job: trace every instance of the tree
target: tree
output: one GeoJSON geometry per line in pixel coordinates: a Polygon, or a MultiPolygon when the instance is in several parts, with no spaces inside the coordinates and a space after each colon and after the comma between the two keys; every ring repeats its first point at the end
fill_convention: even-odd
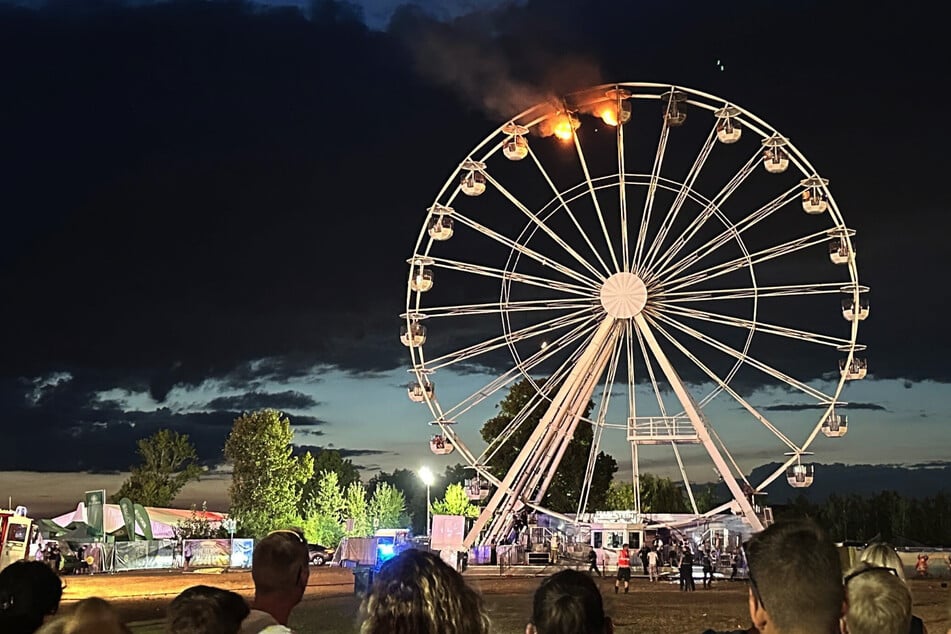
{"type": "Polygon", "coordinates": [[[190,441],[188,436],[168,429],[162,429],[151,436],[138,441],[138,454],[142,463],[131,468],[131,475],[112,497],[113,503],[125,497],[144,506],[167,507],[189,481],[198,480],[201,472],[195,447],[190,441]]]}
{"type": "Polygon", "coordinates": [[[398,528],[404,525],[407,518],[405,511],[406,507],[403,493],[394,487],[386,483],[381,483],[374,491],[369,503],[369,514],[371,525],[376,528],[398,528]]]}
{"type": "Polygon", "coordinates": [[[313,475],[313,457],[308,453],[302,456],[294,456],[290,442],[293,435],[288,418],[276,410],[266,409],[244,414],[237,418],[225,444],[225,456],[233,465],[232,483],[229,489],[232,514],[247,535],[260,536],[277,527],[290,525],[299,519],[298,508],[301,486],[313,475]]]}
{"type": "MultiPolygon", "coordinates": [[[[683,487],[666,477],[662,478],[649,473],[641,473],[639,477],[641,498],[641,510],[645,513],[678,513],[691,512],[683,487]]],[[[635,491],[632,483],[613,482],[607,492],[605,506],[606,510],[633,510],[635,506],[635,491]]]]}
{"type": "Polygon", "coordinates": [[[203,539],[215,537],[223,530],[219,528],[213,529],[212,525],[207,516],[207,503],[203,502],[200,510],[194,505],[191,506],[191,514],[188,519],[179,521],[174,529],[175,536],[180,539],[203,539]]]}
{"type": "MultiPolygon", "coordinates": [[[[553,510],[563,512],[575,512],[578,506],[593,438],[592,426],[584,421],[580,421],[558,467],[557,471],[546,493],[543,504],[553,510]]],[[[505,429],[530,402],[535,393],[535,388],[526,378],[511,387],[508,394],[499,405],[499,414],[485,423],[481,430],[482,439],[491,444],[497,442],[505,429]]],[[[548,400],[541,399],[507,442],[500,447],[488,464],[497,477],[503,477],[539,422],[548,406],[548,400]]],[[[616,459],[600,450],[597,456],[586,509],[604,508],[606,495],[617,466],[616,459]]],[[[583,414],[587,417],[594,404],[589,402],[583,414]]]]}
{"type": "Polygon", "coordinates": [[[459,515],[471,518],[478,517],[480,510],[478,506],[474,505],[470,502],[464,486],[460,484],[450,484],[446,490],[444,499],[434,501],[432,505],[432,510],[433,514],[447,515],[459,515]]]}
{"type": "Polygon", "coordinates": [[[360,471],[350,459],[344,459],[340,451],[333,449],[320,449],[314,456],[314,475],[303,485],[301,499],[301,513],[305,515],[307,506],[319,487],[319,479],[324,472],[332,472],[336,474],[339,487],[344,488],[355,482],[361,481],[360,471]]]}
{"type": "Polygon", "coordinates": [[[349,525],[345,533],[347,537],[365,537],[371,535],[373,531],[369,511],[366,489],[362,483],[356,481],[346,488],[344,494],[344,507],[343,514],[349,525]]]}
{"type": "Polygon", "coordinates": [[[344,534],[342,523],[342,513],[345,503],[344,495],[338,482],[338,474],[334,471],[323,471],[309,481],[317,483],[315,492],[308,502],[306,511],[303,516],[303,527],[308,541],[334,548],[338,545],[344,534]]]}
{"type": "Polygon", "coordinates": [[[311,499],[312,511],[317,514],[335,518],[339,520],[345,505],[345,501],[343,491],[339,483],[338,474],[333,471],[323,471],[316,477],[317,487],[315,494],[311,499]]]}
{"type": "MultiPolygon", "coordinates": [[[[412,520],[412,527],[415,534],[425,534],[426,528],[425,522],[426,514],[426,488],[415,471],[406,469],[396,469],[392,473],[382,472],[371,478],[367,486],[368,490],[372,495],[380,485],[386,484],[390,485],[403,493],[407,510],[412,520]]],[[[442,485],[440,479],[430,490],[435,492],[442,485]]]]}

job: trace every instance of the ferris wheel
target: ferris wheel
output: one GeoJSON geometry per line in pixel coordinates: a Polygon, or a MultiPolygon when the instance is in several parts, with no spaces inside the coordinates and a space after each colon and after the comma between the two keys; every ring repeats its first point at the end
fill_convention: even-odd
{"type": "Polygon", "coordinates": [[[745,109],[713,95],[681,87],[647,82],[594,87],[537,105],[508,120],[464,156],[427,211],[409,265],[401,339],[411,358],[409,398],[427,406],[435,431],[430,446],[437,455],[457,451],[494,489],[465,543],[490,542],[507,535],[514,513],[528,507],[540,510],[567,448],[579,426],[591,426],[589,455],[576,513],[586,513],[599,451],[629,451],[635,491],[642,471],[668,470],[682,480],[696,515],[695,484],[722,479],[734,499],[707,514],[732,509],[758,530],[764,525],[753,496],[782,476],[794,487],[810,486],[815,476],[810,449],[846,434],[848,424],[841,395],[846,382],[866,376],[867,364],[857,339],[859,322],[869,315],[868,288],[859,284],[853,230],[846,226],[826,179],[785,136],[745,109]],[[507,388],[528,380],[534,394],[496,437],[483,441],[478,432],[507,388]],[[488,465],[500,449],[513,442],[514,461],[504,475],[493,474],[488,465]],[[752,468],[774,461],[781,466],[752,482],[752,468]]]}

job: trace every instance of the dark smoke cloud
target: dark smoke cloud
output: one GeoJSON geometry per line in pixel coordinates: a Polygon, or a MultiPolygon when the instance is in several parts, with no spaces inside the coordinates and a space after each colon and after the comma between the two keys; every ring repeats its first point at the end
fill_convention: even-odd
{"type": "Polygon", "coordinates": [[[416,70],[423,77],[456,93],[463,102],[494,120],[507,120],[533,105],[549,101],[555,111],[559,109],[564,94],[603,82],[599,65],[593,58],[581,55],[556,55],[538,48],[527,50],[523,40],[506,39],[490,13],[477,14],[449,23],[439,22],[410,7],[406,7],[395,15],[389,32],[397,35],[412,53],[416,70]]]}

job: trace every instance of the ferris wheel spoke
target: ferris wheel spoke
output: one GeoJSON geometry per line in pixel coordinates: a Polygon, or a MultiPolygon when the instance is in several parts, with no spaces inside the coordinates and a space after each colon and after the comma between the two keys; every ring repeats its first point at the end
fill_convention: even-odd
{"type": "Polygon", "coordinates": [[[602,279],[605,275],[583,257],[569,244],[514,195],[499,182],[489,175],[485,174],[487,181],[491,184],[501,193],[539,229],[547,235],[569,255],[593,275],[595,279],[602,279]]]}
{"type": "Polygon", "coordinates": [[[556,339],[548,346],[540,349],[524,360],[517,363],[501,375],[456,405],[445,412],[445,417],[454,419],[458,418],[499,390],[508,385],[519,376],[527,376],[529,372],[542,363],[552,357],[588,332],[593,332],[591,323],[583,322],[556,339]]]}
{"type": "Polygon", "coordinates": [[[644,258],[645,263],[644,270],[650,270],[666,238],[704,165],[716,143],[716,125],[714,125],[680,188],[677,193],[674,201],[661,224],[657,234],[654,239],[644,258]]]}
{"type": "Polygon", "coordinates": [[[534,152],[529,147],[529,154],[558,200],[561,207],[570,219],[584,241],[601,265],[604,275],[610,276],[611,270],[579,222],[564,198],[562,193],[558,189],[541,163],[534,152]]]}
{"type": "Polygon", "coordinates": [[[819,390],[808,385],[751,356],[717,340],[660,312],[652,312],[651,316],[684,333],[731,357],[741,361],[777,380],[797,389],[823,403],[827,404],[835,401],[835,399],[819,390]]]}
{"type": "Polygon", "coordinates": [[[638,232],[633,259],[629,266],[631,271],[640,273],[641,256],[646,243],[649,226],[659,178],[662,167],[670,130],[668,117],[664,116],[657,148],[655,155],[638,232]]]}
{"type": "MultiPolygon", "coordinates": [[[[642,335],[640,331],[635,329],[636,334],[639,346],[655,396],[661,417],[665,420],[669,419],[666,407],[659,384],[642,335]]],[[[697,505],[681,454],[675,441],[671,441],[670,445],[674,454],[682,480],[684,483],[693,512],[697,514],[699,513],[697,505]]],[[[668,425],[668,433],[673,434],[674,430],[668,425]]]]}
{"type": "Polygon", "coordinates": [[[661,300],[666,304],[671,304],[746,299],[770,297],[815,295],[824,294],[843,294],[849,286],[838,282],[809,284],[768,286],[762,287],[743,287],[728,289],[664,292],[661,300]]]}
{"type": "Polygon", "coordinates": [[[756,420],[776,436],[782,442],[793,451],[797,451],[798,447],[792,441],[726,382],[722,379],[697,357],[691,352],[665,328],[652,319],[648,318],[651,325],[662,334],[665,338],[723,390],[728,394],[756,420]]]}
{"type": "Polygon", "coordinates": [[[613,263],[615,272],[620,272],[621,269],[616,255],[611,237],[608,231],[603,212],[595,189],[581,144],[580,139],[576,133],[572,133],[576,150],[584,175],[593,204],[613,263]]]}
{"type": "Polygon", "coordinates": [[[499,450],[506,445],[510,438],[533,413],[536,407],[549,400],[549,394],[554,391],[566,379],[574,365],[578,362],[594,335],[594,330],[591,330],[586,338],[544,382],[530,398],[528,402],[500,433],[484,450],[481,458],[487,462],[493,459],[499,450]]]}
{"type": "Polygon", "coordinates": [[[592,297],[592,290],[588,287],[527,274],[470,263],[442,258],[432,257],[432,265],[439,268],[443,268],[529,285],[586,297],[592,297]]]}
{"type": "Polygon", "coordinates": [[[688,225],[684,230],[674,241],[666,253],[656,261],[656,269],[664,269],[702,228],[710,217],[716,214],[723,204],[755,170],[761,158],[758,151],[748,160],[732,178],[688,225]]]}
{"type": "Polygon", "coordinates": [[[529,338],[543,335],[580,322],[590,320],[593,314],[593,309],[587,308],[567,315],[557,317],[522,328],[455,351],[430,360],[426,365],[428,370],[433,371],[459,363],[529,338]]]}
{"type": "Polygon", "coordinates": [[[825,244],[828,240],[829,234],[825,230],[812,234],[794,239],[746,256],[742,256],[713,266],[709,268],[682,277],[664,281],[664,292],[679,290],[700,282],[707,281],[730,273],[750,265],[754,265],[821,244],[825,244]]]}
{"type": "Polygon", "coordinates": [[[637,377],[635,365],[635,360],[633,338],[634,329],[632,324],[629,320],[625,325],[624,339],[625,343],[626,359],[628,375],[628,382],[627,386],[628,392],[628,417],[635,417],[637,409],[635,392],[637,377]]]}
{"type": "Polygon", "coordinates": [[[670,314],[733,327],[745,330],[753,330],[763,333],[836,348],[851,345],[851,340],[787,327],[718,313],[690,308],[668,305],[663,302],[657,302],[657,308],[670,314]]]}
{"type": "Polygon", "coordinates": [[[468,304],[441,306],[425,306],[425,313],[428,318],[434,318],[488,314],[497,314],[501,311],[520,312],[565,310],[575,310],[593,306],[597,301],[578,298],[556,298],[552,299],[542,299],[501,302],[497,301],[477,304],[468,304]]]}
{"type": "Polygon", "coordinates": [[[502,244],[539,263],[556,271],[561,274],[593,289],[600,285],[595,280],[583,275],[564,265],[515,240],[507,237],[456,211],[453,216],[456,220],[483,235],[502,244]]]}
{"type": "Polygon", "coordinates": [[[597,462],[604,427],[621,355],[624,345],[622,339],[618,337],[612,357],[609,363],[603,386],[602,398],[600,402],[597,416],[592,431],[592,438],[584,477],[582,483],[582,488],[578,503],[577,512],[578,516],[586,510],[597,462]]]}
{"type": "Polygon", "coordinates": [[[689,255],[657,272],[657,278],[674,277],[711,254],[726,244],[731,242],[743,233],[799,197],[800,187],[794,187],[772,200],[716,236],[703,245],[696,249],[689,255]]]}
{"type": "MultiPolygon", "coordinates": [[[[622,260],[626,270],[629,260],[628,213],[627,205],[626,186],[625,151],[624,146],[624,126],[622,122],[618,122],[616,126],[618,168],[620,225],[621,229],[622,251],[622,260]]],[[[618,103],[618,112],[621,112],[620,103],[618,103]]]]}

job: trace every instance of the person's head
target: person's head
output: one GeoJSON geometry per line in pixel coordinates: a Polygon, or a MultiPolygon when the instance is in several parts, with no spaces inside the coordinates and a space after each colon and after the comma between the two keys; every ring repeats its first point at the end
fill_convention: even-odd
{"type": "Polygon", "coordinates": [[[629,544],[625,543],[622,545],[622,549],[624,550],[628,550],[629,548],[629,544]]]}
{"type": "Polygon", "coordinates": [[[489,630],[489,623],[481,596],[467,585],[461,575],[434,554],[414,549],[404,551],[386,563],[377,574],[361,608],[363,619],[360,634],[486,634],[489,630]]]}
{"type": "Polygon", "coordinates": [[[604,613],[603,602],[601,594],[591,577],[576,570],[565,569],[545,579],[534,594],[532,619],[526,629],[526,634],[611,634],[613,627],[611,621],[604,613]]]}
{"type": "Polygon", "coordinates": [[[269,596],[293,599],[294,603],[299,602],[306,587],[309,576],[308,548],[305,539],[299,531],[291,529],[281,529],[272,532],[258,542],[253,551],[252,568],[252,578],[254,582],[256,597],[269,596]]]}
{"type": "Polygon", "coordinates": [[[97,597],[91,597],[78,602],[70,614],[61,616],[45,625],[37,631],[37,634],[129,634],[130,630],[123,624],[117,611],[108,601],[97,597]]]}
{"type": "Polygon", "coordinates": [[[907,586],[898,576],[894,569],[875,566],[861,562],[847,574],[844,580],[849,610],[843,619],[844,625],[842,632],[849,634],[906,634],[909,630],[911,618],[912,597],[907,586]]]}
{"type": "Polygon", "coordinates": [[[166,631],[170,634],[238,634],[242,622],[248,615],[250,610],[244,599],[234,592],[203,585],[188,588],[178,595],[171,603],[166,613],[166,631]]]}
{"type": "Polygon", "coordinates": [[[901,580],[905,581],[906,577],[900,557],[896,551],[890,544],[882,542],[876,542],[868,545],[860,554],[860,562],[867,563],[874,567],[890,568],[896,571],[901,580]]]}
{"type": "Polygon", "coordinates": [[[59,578],[46,563],[34,561],[17,561],[0,571],[0,632],[7,634],[26,634],[34,632],[43,624],[45,618],[57,612],[62,594],[62,586],[59,578]]]}
{"type": "Polygon", "coordinates": [[[844,594],[841,565],[836,546],[814,522],[807,519],[775,523],[751,538],[744,546],[750,581],[749,606],[753,625],[764,634],[780,633],[787,634],[837,631],[844,606],[844,594]]]}

